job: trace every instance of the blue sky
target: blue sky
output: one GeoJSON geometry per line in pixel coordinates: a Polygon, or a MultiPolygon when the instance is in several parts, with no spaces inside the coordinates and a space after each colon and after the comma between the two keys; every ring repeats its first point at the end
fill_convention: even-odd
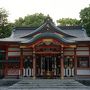
{"type": "Polygon", "coordinates": [[[46,15],[49,14],[54,20],[54,21],[60,18],[66,18],[68,17],[75,18],[79,19],[79,14],[80,10],[84,8],[89,6],[90,2],[90,0],[0,0],[0,8],[2,8],[2,7],[6,9],[9,13],[9,21],[13,22],[14,20],[20,18],[18,17],[23,17],[29,14],[40,13],[42,13],[46,15]]]}

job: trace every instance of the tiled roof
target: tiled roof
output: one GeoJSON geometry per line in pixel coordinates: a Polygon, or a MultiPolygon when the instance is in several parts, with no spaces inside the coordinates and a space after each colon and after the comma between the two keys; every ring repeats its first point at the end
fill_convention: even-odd
{"type": "MultiPolygon", "coordinates": [[[[77,37],[87,37],[87,35],[84,29],[80,26],[58,26],[58,28],[59,28],[63,31],[70,35],[77,37]]],[[[16,27],[14,33],[14,37],[22,37],[28,35],[33,32],[36,32],[37,27],[16,27]]]]}
{"type": "Polygon", "coordinates": [[[63,31],[68,32],[66,33],[79,38],[80,37],[81,38],[82,37],[86,38],[84,37],[88,37],[87,36],[86,32],[81,29],[78,30],[76,29],[72,30],[65,30],[63,31]]]}
{"type": "Polygon", "coordinates": [[[21,30],[17,30],[13,31],[13,37],[18,37],[19,38],[24,36],[32,32],[33,31],[35,30],[29,30],[31,29],[27,30],[25,29],[23,30],[19,29],[21,30]]]}
{"type": "Polygon", "coordinates": [[[80,38],[84,37],[85,39],[87,36],[86,32],[84,28],[81,27],[83,26],[57,26],[60,28],[68,34],[69,34],[76,37],[80,38]]]}
{"type": "Polygon", "coordinates": [[[1,39],[0,40],[1,41],[5,41],[3,42],[10,41],[15,42],[13,41],[18,42],[23,42],[23,43],[27,42],[25,43],[29,42],[27,43],[35,41],[37,38],[35,36],[33,39],[33,36],[40,34],[40,37],[38,39],[44,37],[49,37],[48,35],[50,35],[50,37],[55,38],[54,37],[54,35],[58,34],[63,36],[62,38],[61,36],[58,38],[57,39],[62,41],[68,43],[79,41],[81,40],[81,41],[85,40],[83,41],[90,41],[90,40],[87,35],[85,29],[84,29],[80,26],[56,26],[50,21],[46,21],[44,24],[37,28],[38,27],[18,27],[14,28],[14,29],[11,36],[9,38],[1,39]],[[82,39],[83,38],[85,39],[82,39]]]}
{"type": "Polygon", "coordinates": [[[79,30],[82,29],[82,26],[56,26],[62,29],[63,30],[75,30],[73,29],[77,30],[75,29],[79,30]]]}

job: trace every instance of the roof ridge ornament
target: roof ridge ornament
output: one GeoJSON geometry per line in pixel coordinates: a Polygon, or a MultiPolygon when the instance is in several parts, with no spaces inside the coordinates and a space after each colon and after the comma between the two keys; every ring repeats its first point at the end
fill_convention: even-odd
{"type": "Polygon", "coordinates": [[[48,23],[53,22],[53,21],[49,15],[50,14],[48,14],[45,19],[44,22],[48,23]]]}

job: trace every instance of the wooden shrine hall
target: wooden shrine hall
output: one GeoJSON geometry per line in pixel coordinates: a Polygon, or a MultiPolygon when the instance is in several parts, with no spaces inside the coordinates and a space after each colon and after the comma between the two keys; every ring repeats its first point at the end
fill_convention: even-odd
{"type": "Polygon", "coordinates": [[[85,29],[80,26],[55,26],[55,25],[52,20],[48,17],[46,19],[41,26],[37,28],[35,27],[18,27],[14,28],[10,37],[6,38],[0,39],[0,77],[23,77],[42,78],[62,78],[60,79],[69,78],[90,78],[90,37],[87,36],[85,29]]]}

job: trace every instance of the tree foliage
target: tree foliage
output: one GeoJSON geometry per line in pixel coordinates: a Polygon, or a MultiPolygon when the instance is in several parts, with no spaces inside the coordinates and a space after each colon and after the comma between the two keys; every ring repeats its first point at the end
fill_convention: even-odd
{"type": "Polygon", "coordinates": [[[80,20],[82,25],[83,25],[86,30],[88,35],[90,36],[90,6],[88,7],[87,7],[81,10],[80,12],[80,16],[81,20],[80,20]]]}
{"type": "Polygon", "coordinates": [[[15,20],[15,26],[20,26],[18,27],[23,26],[36,27],[40,26],[44,21],[46,17],[46,16],[41,13],[36,13],[32,15],[28,15],[23,18],[21,16],[19,19],[15,20]]]}
{"type": "Polygon", "coordinates": [[[3,25],[7,24],[7,20],[8,14],[6,10],[2,8],[0,8],[0,25],[2,25],[3,23],[3,25]]]}
{"type": "Polygon", "coordinates": [[[57,23],[62,26],[70,26],[79,25],[80,23],[80,21],[76,19],[68,18],[64,18],[57,20],[57,23]]]}
{"type": "Polygon", "coordinates": [[[11,30],[12,25],[9,23],[8,24],[7,16],[8,18],[8,14],[6,10],[2,8],[0,8],[0,38],[2,38],[10,36],[11,30]]]}
{"type": "Polygon", "coordinates": [[[13,23],[10,23],[5,26],[0,27],[0,38],[10,37],[9,36],[11,35],[12,27],[13,29],[12,24],[13,23]]]}

